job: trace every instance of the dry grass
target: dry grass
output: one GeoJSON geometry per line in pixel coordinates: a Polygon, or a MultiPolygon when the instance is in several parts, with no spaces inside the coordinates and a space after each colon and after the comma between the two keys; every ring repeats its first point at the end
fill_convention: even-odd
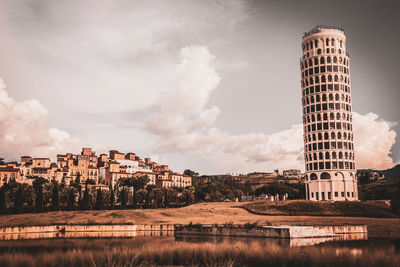
{"type": "Polygon", "coordinates": [[[257,222],[262,225],[267,223],[276,225],[283,224],[288,225],[353,224],[364,224],[368,225],[369,237],[385,237],[400,238],[400,218],[376,218],[354,217],[312,216],[275,216],[252,214],[242,208],[237,208],[242,203],[218,202],[215,203],[201,203],[182,208],[166,209],[132,210],[117,210],[91,211],[68,211],[56,212],[7,215],[0,216],[0,227],[9,226],[45,225],[60,224],[87,224],[88,220],[93,224],[157,224],[161,223],[180,224],[187,224],[191,222],[195,223],[210,224],[216,223],[221,224],[232,222],[236,224],[241,224],[257,222]]]}
{"type": "Polygon", "coordinates": [[[255,213],[265,215],[287,215],[294,216],[292,215],[309,216],[335,216],[358,217],[389,218],[397,218],[399,217],[391,212],[390,207],[378,202],[350,202],[346,201],[332,202],[320,202],[300,200],[295,200],[291,201],[279,202],[261,201],[257,201],[246,204],[242,206],[249,211],[255,213]]]}
{"type": "Polygon", "coordinates": [[[400,255],[374,248],[362,253],[353,253],[349,250],[339,248],[315,247],[285,248],[271,244],[266,246],[256,242],[252,243],[238,241],[217,243],[198,243],[176,242],[171,238],[153,238],[141,239],[134,239],[116,240],[112,239],[106,240],[46,240],[26,242],[16,242],[5,245],[0,245],[0,266],[38,266],[42,267],[53,266],[61,267],[66,266],[160,266],[166,265],[171,266],[400,266],[400,255]]]}

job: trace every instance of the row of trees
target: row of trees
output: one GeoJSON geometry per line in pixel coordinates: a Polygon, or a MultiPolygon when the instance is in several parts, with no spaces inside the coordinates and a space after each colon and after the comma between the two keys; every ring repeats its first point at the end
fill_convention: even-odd
{"type": "Polygon", "coordinates": [[[277,182],[263,185],[260,185],[252,187],[249,182],[243,183],[236,181],[231,177],[226,177],[222,178],[218,177],[213,177],[209,182],[204,182],[199,177],[193,176],[193,183],[195,190],[195,195],[196,201],[222,201],[226,199],[232,200],[236,198],[240,198],[241,196],[248,195],[258,196],[264,194],[274,195],[278,194],[282,195],[287,193],[290,199],[305,199],[305,188],[304,184],[293,184],[277,182]]]}
{"type": "Polygon", "coordinates": [[[253,195],[268,194],[272,195],[288,193],[290,199],[296,199],[305,198],[304,185],[277,183],[260,186],[255,189],[248,183],[241,183],[230,178],[221,178],[215,177],[207,182],[203,181],[196,172],[186,170],[184,174],[192,176],[192,186],[187,188],[159,188],[153,185],[148,185],[149,180],[147,176],[126,178],[121,178],[115,187],[116,189],[109,188],[108,190],[95,189],[89,185],[95,181],[87,180],[85,185],[81,185],[79,177],[68,186],[63,183],[49,182],[43,178],[35,177],[32,185],[18,183],[14,181],[3,185],[0,189],[0,213],[11,212],[36,212],[66,210],[78,210],[128,208],[162,208],[177,207],[191,204],[196,202],[233,200],[244,195],[253,195]]]}
{"type": "Polygon", "coordinates": [[[181,189],[171,188],[172,189],[158,188],[153,185],[147,185],[148,181],[147,176],[136,178],[121,179],[116,187],[118,190],[108,189],[110,190],[94,189],[88,185],[92,183],[90,180],[82,187],[80,183],[73,182],[69,187],[62,183],[49,182],[45,179],[37,177],[31,185],[14,182],[10,182],[3,185],[0,189],[0,213],[15,212],[13,213],[30,212],[57,211],[60,210],[78,210],[128,208],[149,208],[172,207],[187,205],[194,202],[194,188],[181,189]]]}

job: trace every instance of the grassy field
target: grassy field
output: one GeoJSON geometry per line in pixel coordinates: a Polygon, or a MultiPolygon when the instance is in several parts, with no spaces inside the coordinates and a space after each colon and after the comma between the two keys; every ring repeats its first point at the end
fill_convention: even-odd
{"type": "Polygon", "coordinates": [[[313,216],[334,216],[357,217],[389,218],[395,218],[399,217],[391,212],[390,207],[380,202],[325,202],[303,201],[299,201],[274,202],[262,201],[257,201],[249,203],[243,205],[244,208],[253,213],[265,215],[313,216]]]}
{"type": "Polygon", "coordinates": [[[304,266],[400,266],[400,255],[391,250],[372,247],[361,249],[363,250],[333,247],[284,247],[274,244],[264,245],[255,241],[251,242],[235,241],[224,241],[219,243],[205,242],[199,243],[177,242],[172,238],[160,238],[108,239],[36,240],[24,241],[0,242],[0,266],[38,266],[42,267],[53,266],[61,267],[66,266],[174,266],[304,266]]]}
{"type": "Polygon", "coordinates": [[[368,225],[369,237],[385,237],[400,238],[400,218],[369,218],[365,217],[305,216],[260,215],[249,212],[243,208],[239,207],[243,203],[221,202],[214,202],[212,203],[201,203],[188,206],[183,208],[165,209],[131,210],[113,210],[91,211],[70,211],[39,213],[4,215],[0,216],[0,227],[11,226],[47,225],[58,224],[124,224],[128,223],[137,224],[187,224],[191,222],[195,223],[210,224],[216,223],[221,224],[232,222],[232,223],[239,224],[258,222],[258,224],[289,225],[311,225],[352,224],[364,224],[368,225]]]}

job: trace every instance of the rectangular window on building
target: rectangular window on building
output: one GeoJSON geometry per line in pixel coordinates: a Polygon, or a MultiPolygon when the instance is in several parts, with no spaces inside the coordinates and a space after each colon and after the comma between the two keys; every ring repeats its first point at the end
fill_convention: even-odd
{"type": "Polygon", "coordinates": [[[327,71],[330,72],[332,72],[332,66],[328,65],[327,67],[327,71]]]}
{"type": "Polygon", "coordinates": [[[330,143],[328,142],[324,142],[324,149],[330,149],[330,143]]]}
{"type": "Polygon", "coordinates": [[[322,130],[322,125],[323,124],[319,123],[317,125],[317,130],[322,130]]]}
{"type": "Polygon", "coordinates": [[[321,104],[317,104],[316,107],[316,111],[321,111],[321,104]]]}
{"type": "Polygon", "coordinates": [[[322,86],[321,84],[321,89],[322,91],[326,91],[326,85],[324,83],[322,86]]]}
{"type": "Polygon", "coordinates": [[[342,147],[342,142],[337,142],[338,149],[342,149],[343,145],[342,147]]]}
{"type": "Polygon", "coordinates": [[[318,170],[318,164],[316,163],[313,164],[314,168],[312,169],[317,170],[318,170]]]}
{"type": "Polygon", "coordinates": [[[331,147],[332,149],[336,149],[336,142],[332,141],[334,142],[331,142],[331,147]]]}
{"type": "Polygon", "coordinates": [[[319,73],[319,67],[315,67],[314,69],[314,73],[317,74],[319,73]]]}
{"type": "Polygon", "coordinates": [[[319,150],[323,149],[323,143],[321,142],[318,143],[318,148],[319,150]]]}
{"type": "Polygon", "coordinates": [[[354,192],[352,192],[352,197],[354,197],[354,192]]]}
{"type": "Polygon", "coordinates": [[[343,198],[344,196],[344,192],[342,190],[341,195],[343,198]]]}
{"type": "Polygon", "coordinates": [[[347,192],[347,197],[350,197],[350,192],[347,192]]]}
{"type": "Polygon", "coordinates": [[[333,66],[333,71],[336,72],[338,72],[338,66],[336,65],[333,66]]]}
{"type": "Polygon", "coordinates": [[[323,125],[324,126],[324,130],[327,130],[328,128],[328,123],[325,122],[323,125]]]}
{"type": "Polygon", "coordinates": [[[316,192],[316,200],[319,200],[319,194],[320,193],[316,192]]]}
{"type": "Polygon", "coordinates": [[[314,192],[311,192],[311,196],[313,199],[314,195],[314,192]]]}
{"type": "Polygon", "coordinates": [[[331,192],[328,192],[328,199],[331,199],[331,192]]]}
{"type": "Polygon", "coordinates": [[[318,85],[316,86],[315,87],[315,91],[316,93],[320,92],[320,86],[318,85]]]}
{"type": "Polygon", "coordinates": [[[325,192],[321,192],[322,201],[323,200],[325,200],[325,192]]]}
{"type": "Polygon", "coordinates": [[[323,162],[319,162],[319,169],[322,170],[324,169],[324,163],[323,162]]]}
{"type": "Polygon", "coordinates": [[[309,74],[312,75],[313,75],[313,69],[311,67],[309,70],[309,74]]]}
{"type": "Polygon", "coordinates": [[[326,162],[325,165],[326,169],[331,169],[331,167],[330,162],[326,162]]]}
{"type": "Polygon", "coordinates": [[[335,197],[338,197],[338,192],[335,192],[335,197]]]}
{"type": "Polygon", "coordinates": [[[343,162],[339,162],[339,169],[343,169],[344,165],[343,162]]]}
{"type": "Polygon", "coordinates": [[[337,169],[337,162],[332,162],[332,169],[337,169]]]}
{"type": "Polygon", "coordinates": [[[325,73],[326,69],[325,71],[325,66],[321,66],[321,73],[325,73]]]}
{"type": "Polygon", "coordinates": [[[340,85],[336,84],[334,86],[335,91],[339,91],[339,86],[340,85]]]}
{"type": "Polygon", "coordinates": [[[328,84],[328,90],[333,90],[333,85],[332,84],[328,84]]]}

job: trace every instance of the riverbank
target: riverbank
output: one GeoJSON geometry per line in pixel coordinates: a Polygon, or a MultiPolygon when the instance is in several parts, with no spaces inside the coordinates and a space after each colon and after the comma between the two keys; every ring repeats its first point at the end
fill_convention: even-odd
{"type": "Polygon", "coordinates": [[[347,248],[343,246],[335,247],[318,246],[314,247],[283,247],[273,243],[263,244],[257,240],[249,241],[235,241],[229,240],[216,243],[208,242],[193,243],[182,241],[177,242],[174,238],[162,237],[153,238],[115,239],[79,239],[37,240],[0,242],[0,266],[38,266],[42,267],[53,266],[154,266],[399,266],[400,255],[390,248],[367,247],[347,248]]]}
{"type": "Polygon", "coordinates": [[[210,203],[201,203],[188,206],[183,208],[163,209],[133,210],[110,210],[88,211],[65,211],[40,213],[0,215],[0,227],[13,226],[33,226],[33,225],[86,224],[92,225],[99,224],[187,224],[191,223],[212,224],[223,224],[228,223],[241,224],[252,223],[256,222],[261,225],[271,224],[274,225],[344,225],[348,224],[357,225],[368,225],[368,236],[372,238],[400,238],[400,218],[377,218],[355,217],[313,216],[276,216],[253,214],[244,209],[239,207],[242,203],[222,202],[214,202],[210,203]]]}

